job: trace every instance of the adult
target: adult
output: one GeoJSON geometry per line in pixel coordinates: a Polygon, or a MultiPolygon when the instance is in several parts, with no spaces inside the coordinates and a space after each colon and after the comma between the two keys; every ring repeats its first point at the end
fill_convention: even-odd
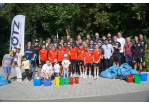
{"type": "Polygon", "coordinates": [[[37,56],[36,63],[38,71],[39,71],[39,52],[41,49],[41,48],[38,44],[39,42],[37,38],[35,41],[34,48],[37,56]]]}
{"type": "Polygon", "coordinates": [[[60,43],[63,47],[64,43],[64,41],[65,40],[61,39],[60,43]]]}
{"type": "Polygon", "coordinates": [[[82,39],[80,39],[79,42],[79,44],[82,44],[82,39]]]}
{"type": "Polygon", "coordinates": [[[117,67],[119,67],[120,54],[121,46],[120,42],[117,41],[117,36],[114,36],[113,39],[113,44],[112,44],[114,49],[113,58],[113,66],[116,62],[117,67]]]}
{"type": "Polygon", "coordinates": [[[36,52],[33,46],[32,45],[31,41],[30,40],[27,44],[25,49],[24,50],[24,54],[30,62],[31,64],[31,75],[33,75],[35,64],[35,60],[34,62],[36,52]]]}
{"type": "Polygon", "coordinates": [[[133,52],[133,58],[134,56],[133,60],[134,64],[134,69],[137,69],[137,62],[139,62],[139,68],[140,70],[138,71],[142,72],[142,63],[141,65],[142,61],[142,53],[143,49],[142,45],[138,40],[138,36],[135,36],[135,42],[132,46],[133,52]]]}
{"type": "Polygon", "coordinates": [[[102,45],[106,43],[105,42],[106,36],[103,36],[102,39],[102,45]]]}
{"type": "MultiPolygon", "coordinates": [[[[125,39],[120,36],[122,36],[121,32],[118,32],[117,35],[118,36],[117,41],[120,42],[121,46],[120,55],[122,58],[124,64],[125,62],[125,58],[123,52],[124,45],[125,43],[125,39]]],[[[119,59],[119,65],[121,65],[121,59],[119,59]]]]}
{"type": "Polygon", "coordinates": [[[58,37],[54,36],[54,42],[51,43],[56,46],[57,42],[57,38],[58,37]]]}
{"type": "Polygon", "coordinates": [[[8,81],[8,83],[11,83],[10,79],[11,69],[12,65],[14,68],[13,56],[13,52],[15,51],[11,50],[10,49],[9,54],[5,54],[3,57],[2,64],[2,66],[4,70],[4,75],[5,77],[8,81]]]}
{"type": "Polygon", "coordinates": [[[47,39],[46,47],[48,47],[48,44],[51,44],[51,40],[52,39],[48,38],[47,39]]]}
{"type": "Polygon", "coordinates": [[[57,43],[60,43],[60,41],[58,37],[56,40],[57,43]]]}
{"type": "Polygon", "coordinates": [[[126,38],[127,42],[127,43],[124,44],[124,50],[123,48],[124,52],[124,55],[126,63],[128,63],[128,65],[130,60],[130,65],[132,67],[133,67],[132,64],[132,44],[134,43],[130,42],[130,37],[128,37],[126,38]]]}
{"type": "Polygon", "coordinates": [[[143,40],[143,35],[141,33],[139,36],[140,41],[139,39],[139,41],[142,45],[143,48],[142,55],[143,66],[142,67],[143,71],[145,71],[145,51],[147,48],[147,44],[145,40],[143,40]]]}
{"type": "Polygon", "coordinates": [[[107,37],[109,44],[112,44],[113,40],[111,37],[111,33],[107,33],[107,37]]]}
{"type": "Polygon", "coordinates": [[[95,34],[95,38],[93,39],[94,45],[98,43],[98,40],[102,40],[103,39],[99,37],[99,33],[97,31],[95,34]]]}
{"type": "Polygon", "coordinates": [[[17,77],[17,81],[22,82],[22,78],[21,67],[21,60],[22,56],[20,52],[20,48],[18,47],[16,50],[14,57],[14,63],[16,71],[17,77]]]}
{"type": "Polygon", "coordinates": [[[88,46],[89,46],[90,42],[89,39],[85,39],[87,40],[85,41],[88,46]]]}
{"type": "Polygon", "coordinates": [[[79,47],[79,41],[76,41],[75,47],[76,46],[78,49],[79,47]]]}
{"type": "Polygon", "coordinates": [[[67,39],[65,41],[68,43],[70,41],[70,37],[71,36],[67,35],[67,39]]]}
{"type": "Polygon", "coordinates": [[[99,49],[100,49],[102,54],[101,57],[99,67],[99,72],[100,74],[102,70],[103,72],[104,68],[104,61],[103,57],[104,55],[104,51],[102,47],[102,44],[100,43],[98,43],[99,49]]]}
{"type": "Polygon", "coordinates": [[[104,66],[105,68],[104,67],[105,70],[111,66],[111,58],[114,52],[114,50],[111,44],[110,45],[107,38],[105,41],[105,43],[102,47],[104,52],[103,56],[104,60],[104,66]]]}
{"type": "Polygon", "coordinates": [[[77,41],[79,41],[80,43],[81,37],[79,34],[77,37],[77,41]]]}
{"type": "Polygon", "coordinates": [[[90,46],[90,51],[94,51],[93,50],[95,47],[96,46],[92,44],[94,44],[93,40],[90,41],[90,45],[89,48],[90,46]]]}
{"type": "Polygon", "coordinates": [[[73,40],[73,38],[70,38],[70,42],[69,40],[70,44],[70,46],[72,46],[73,40]]]}
{"type": "Polygon", "coordinates": [[[88,33],[86,36],[86,41],[88,38],[89,43],[91,39],[90,40],[90,35],[88,33]]]}
{"type": "Polygon", "coordinates": [[[83,43],[83,47],[86,51],[87,46],[90,46],[88,45],[87,44],[84,40],[83,42],[82,45],[83,43]]]}

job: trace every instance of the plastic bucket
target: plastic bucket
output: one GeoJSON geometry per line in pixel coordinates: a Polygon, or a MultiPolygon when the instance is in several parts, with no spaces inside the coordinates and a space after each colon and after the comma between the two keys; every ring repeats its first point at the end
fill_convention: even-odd
{"type": "Polygon", "coordinates": [[[72,85],[73,85],[73,78],[71,77],[69,77],[69,84],[72,85]]]}
{"type": "Polygon", "coordinates": [[[140,84],[141,78],[139,75],[134,75],[134,83],[140,84]]]}
{"type": "Polygon", "coordinates": [[[65,78],[65,85],[69,85],[69,78],[65,78]]]}
{"type": "Polygon", "coordinates": [[[75,84],[78,84],[79,82],[79,77],[74,77],[75,81],[75,84]]]}
{"type": "Polygon", "coordinates": [[[147,81],[147,78],[148,74],[146,73],[140,73],[139,76],[141,76],[141,81],[147,81]]]}
{"type": "Polygon", "coordinates": [[[64,85],[64,78],[60,78],[60,85],[64,85]]]}
{"type": "Polygon", "coordinates": [[[127,77],[127,82],[129,83],[133,83],[133,75],[132,74],[128,74],[127,77]]]}
{"type": "Polygon", "coordinates": [[[34,86],[41,86],[41,78],[39,79],[35,79],[35,76],[33,79],[34,86]]]}
{"type": "Polygon", "coordinates": [[[55,85],[58,86],[59,86],[59,78],[61,77],[55,77],[55,85]]]}
{"type": "Polygon", "coordinates": [[[50,86],[51,84],[51,79],[46,80],[48,79],[44,79],[43,81],[43,85],[46,86],[50,86]]]}

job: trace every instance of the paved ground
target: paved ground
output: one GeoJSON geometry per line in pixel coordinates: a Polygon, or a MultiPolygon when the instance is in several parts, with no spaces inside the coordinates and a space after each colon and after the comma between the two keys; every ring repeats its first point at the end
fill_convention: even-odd
{"type": "MultiPolygon", "coordinates": [[[[33,81],[32,79],[29,83],[25,83],[24,81],[21,83],[20,83],[15,80],[14,80],[13,84],[9,84],[4,86],[0,86],[0,100],[18,100],[23,101],[28,100],[39,100],[37,101],[43,100],[62,99],[72,98],[76,98],[102,96],[113,95],[131,93],[135,92],[148,91],[149,89],[149,81],[141,82],[141,84],[128,83],[122,80],[117,79],[113,79],[103,78],[100,77],[99,79],[95,80],[93,78],[89,78],[85,79],[80,78],[79,84],[69,85],[59,86],[55,86],[55,82],[56,81],[52,80],[52,85],[48,87],[44,87],[43,85],[38,87],[34,87],[33,85],[33,81]]],[[[16,72],[14,68],[13,67],[11,77],[12,79],[16,79],[16,72]]],[[[3,70],[4,69],[0,68],[0,75],[3,75],[3,70]]],[[[22,69],[23,75],[24,78],[25,76],[25,74],[22,69]]],[[[148,80],[149,80],[149,76],[148,75],[148,80]]]]}

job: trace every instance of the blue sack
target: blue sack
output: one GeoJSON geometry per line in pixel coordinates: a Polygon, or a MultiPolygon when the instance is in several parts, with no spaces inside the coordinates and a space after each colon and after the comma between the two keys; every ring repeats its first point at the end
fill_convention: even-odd
{"type": "Polygon", "coordinates": [[[127,71],[129,71],[133,68],[126,63],[123,64],[119,67],[117,73],[118,71],[118,75],[127,76],[124,74],[126,74],[131,73],[127,71]],[[129,73],[127,73],[127,72],[128,72],[129,73]]]}
{"type": "Polygon", "coordinates": [[[138,71],[134,69],[132,69],[130,70],[131,74],[138,74],[138,71]]]}
{"type": "Polygon", "coordinates": [[[7,85],[8,83],[7,79],[3,76],[1,74],[0,77],[0,85],[7,85]]]}

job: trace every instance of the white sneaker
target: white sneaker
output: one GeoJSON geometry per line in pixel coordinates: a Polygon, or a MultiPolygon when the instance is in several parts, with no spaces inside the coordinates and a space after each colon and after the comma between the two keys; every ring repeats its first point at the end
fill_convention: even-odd
{"type": "Polygon", "coordinates": [[[94,76],[94,79],[96,79],[96,76],[94,76]]]}
{"type": "Polygon", "coordinates": [[[22,82],[22,80],[21,78],[19,82],[22,82]]]}
{"type": "Polygon", "coordinates": [[[86,78],[85,74],[84,76],[83,74],[83,78],[86,78]]]}
{"type": "Polygon", "coordinates": [[[72,76],[72,72],[70,76],[71,78],[72,76]]]}
{"type": "Polygon", "coordinates": [[[91,75],[89,75],[89,78],[91,78],[91,75]]]}
{"type": "Polygon", "coordinates": [[[82,77],[82,74],[80,74],[80,77],[82,77]]]}
{"type": "Polygon", "coordinates": [[[19,81],[19,79],[16,80],[19,81]]]}
{"type": "Polygon", "coordinates": [[[100,77],[98,76],[95,78],[98,79],[100,77]]]}
{"type": "Polygon", "coordinates": [[[76,77],[76,73],[74,73],[74,77],[76,77]]]}

